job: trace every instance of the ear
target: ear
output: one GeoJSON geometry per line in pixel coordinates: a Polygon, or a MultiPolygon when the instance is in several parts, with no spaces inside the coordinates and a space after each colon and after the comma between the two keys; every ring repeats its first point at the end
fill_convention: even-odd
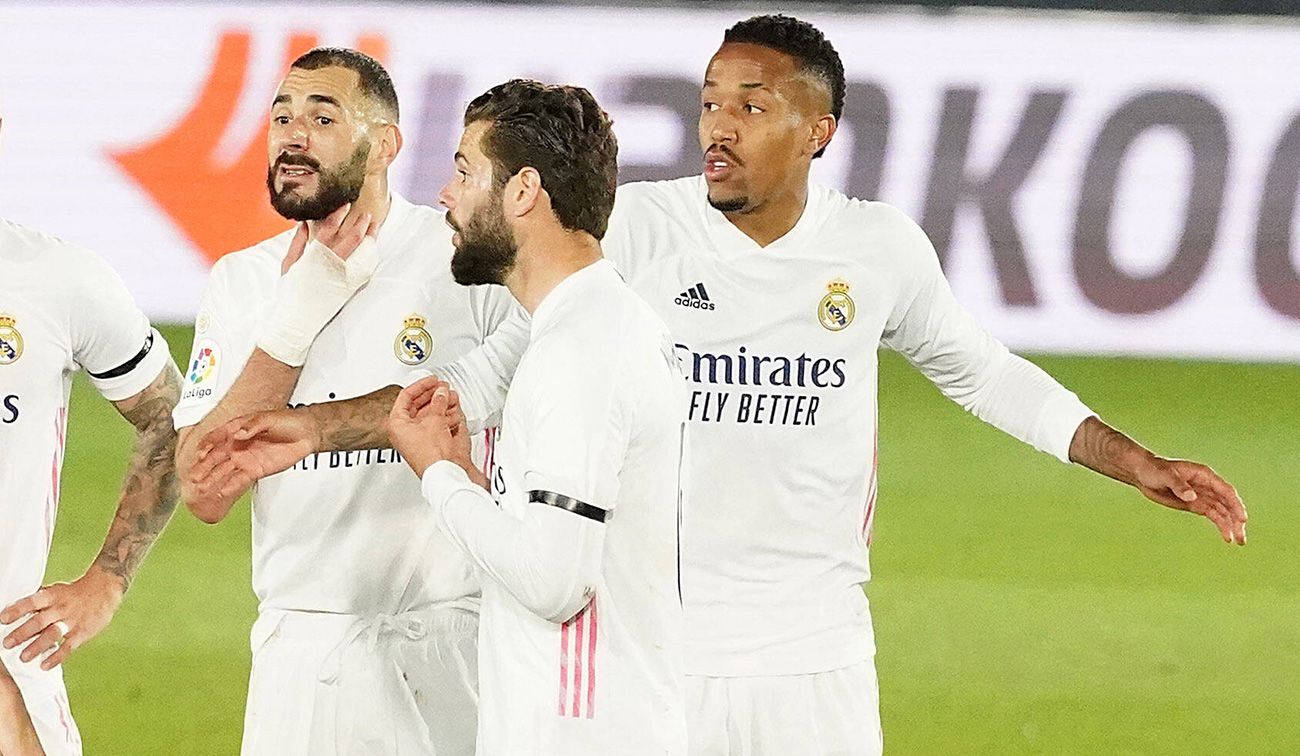
{"type": "Polygon", "coordinates": [[[817,119],[813,124],[810,135],[808,151],[809,156],[815,155],[819,151],[825,148],[831,141],[838,128],[837,120],[833,115],[827,114],[817,119]]]}
{"type": "Polygon", "coordinates": [[[396,158],[403,145],[403,138],[399,127],[395,124],[385,124],[380,126],[376,145],[372,149],[372,156],[378,160],[382,168],[388,168],[396,158]]]}
{"type": "Polygon", "coordinates": [[[515,217],[521,217],[528,214],[546,200],[540,173],[534,168],[526,166],[509,179],[505,191],[505,214],[515,217]]]}

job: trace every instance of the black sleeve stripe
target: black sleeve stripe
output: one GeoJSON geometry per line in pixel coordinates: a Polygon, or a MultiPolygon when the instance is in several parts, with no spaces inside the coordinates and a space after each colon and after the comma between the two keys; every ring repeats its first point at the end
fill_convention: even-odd
{"type": "Polygon", "coordinates": [[[608,511],[573,498],[549,491],[534,490],[529,492],[529,501],[548,505],[572,512],[583,517],[602,523],[606,522],[608,515],[608,511]]]}
{"type": "Polygon", "coordinates": [[[152,329],[147,337],[143,346],[139,352],[128,361],[117,367],[101,373],[95,373],[87,371],[91,377],[101,380],[116,378],[128,374],[140,364],[151,351],[154,340],[152,329]]]}

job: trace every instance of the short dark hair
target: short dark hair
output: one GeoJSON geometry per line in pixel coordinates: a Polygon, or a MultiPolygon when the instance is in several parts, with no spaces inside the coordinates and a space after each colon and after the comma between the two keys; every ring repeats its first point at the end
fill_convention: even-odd
{"type": "MultiPolygon", "coordinates": [[[[792,56],[801,70],[811,73],[824,81],[831,93],[831,113],[837,121],[841,118],[846,88],[844,69],[840,56],[825,35],[810,23],[785,15],[778,14],[755,16],[735,24],[725,32],[724,43],[746,43],[760,45],[792,56]]],[[[824,151],[823,147],[814,157],[820,157],[824,151]]]]}
{"type": "Polygon", "coordinates": [[[466,127],[481,120],[490,124],[482,139],[482,148],[493,164],[494,178],[500,185],[529,165],[538,171],[559,223],[568,230],[587,232],[597,239],[603,238],[613,206],[617,180],[617,144],[611,121],[587,89],[575,86],[543,84],[535,80],[514,79],[491,88],[468,104],[463,122],[466,127]]]}
{"type": "Polygon", "coordinates": [[[359,79],[359,86],[362,92],[387,110],[394,124],[399,121],[400,111],[397,96],[390,76],[382,64],[372,57],[362,52],[348,48],[332,47],[317,47],[300,56],[292,63],[291,67],[306,70],[317,70],[323,68],[336,66],[357,72],[359,79]]]}

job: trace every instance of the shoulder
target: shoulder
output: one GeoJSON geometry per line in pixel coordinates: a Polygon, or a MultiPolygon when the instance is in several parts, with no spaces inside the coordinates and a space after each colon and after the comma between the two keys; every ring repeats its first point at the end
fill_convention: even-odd
{"type": "Polygon", "coordinates": [[[0,217],[0,258],[7,262],[47,265],[57,269],[61,277],[75,276],[89,266],[91,275],[95,275],[108,265],[98,255],[83,247],[66,241],[56,236],[30,228],[0,217]]]}
{"type": "Polygon", "coordinates": [[[210,281],[228,281],[235,280],[246,282],[257,279],[275,280],[280,275],[280,267],[286,255],[295,232],[294,227],[283,232],[244,249],[225,254],[215,262],[210,272],[210,281]]]}
{"type": "Polygon", "coordinates": [[[617,190],[615,207],[642,208],[657,208],[663,210],[669,210],[685,205],[691,205],[702,192],[700,176],[689,176],[673,180],[634,182],[621,185],[617,190]]]}
{"type": "Polygon", "coordinates": [[[836,190],[818,186],[811,190],[819,192],[820,212],[824,215],[822,233],[854,241],[851,245],[865,255],[884,258],[899,264],[905,264],[922,262],[935,256],[931,243],[919,224],[898,208],[885,202],[862,200],[848,196],[836,190]]]}

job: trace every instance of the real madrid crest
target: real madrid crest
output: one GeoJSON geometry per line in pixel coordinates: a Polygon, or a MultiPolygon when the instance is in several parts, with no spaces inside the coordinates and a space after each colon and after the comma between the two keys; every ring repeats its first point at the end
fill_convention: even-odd
{"type": "Polygon", "coordinates": [[[425,328],[426,320],[417,314],[413,314],[404,319],[404,328],[398,335],[394,343],[394,350],[398,359],[406,365],[418,365],[425,362],[433,351],[433,338],[425,328]]]}
{"type": "Polygon", "coordinates": [[[848,327],[853,321],[855,314],[855,304],[849,293],[850,285],[842,279],[835,279],[828,283],[828,292],[821,300],[818,306],[818,317],[821,324],[827,329],[833,331],[839,331],[848,327]]]}
{"type": "Polygon", "coordinates": [[[0,314],[0,366],[14,363],[21,357],[24,347],[23,337],[16,327],[16,319],[12,316],[0,314]]]}

